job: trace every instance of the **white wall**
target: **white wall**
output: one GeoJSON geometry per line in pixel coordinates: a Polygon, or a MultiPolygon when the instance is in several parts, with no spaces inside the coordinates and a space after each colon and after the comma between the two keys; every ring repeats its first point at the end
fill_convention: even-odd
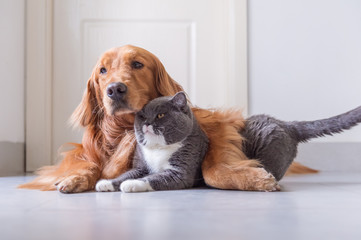
{"type": "Polygon", "coordinates": [[[0,142],[24,142],[24,58],[24,42],[25,24],[24,20],[25,14],[24,10],[25,4],[24,0],[1,0],[0,17],[0,71],[1,75],[0,82],[1,87],[0,88],[0,142]]]}
{"type": "MultiPolygon", "coordinates": [[[[310,120],[328,117],[344,112],[361,105],[361,1],[353,0],[249,0],[249,71],[250,93],[250,114],[267,113],[284,120],[310,120]]],[[[361,142],[361,127],[359,126],[352,130],[337,136],[319,139],[323,142],[361,142]]]]}

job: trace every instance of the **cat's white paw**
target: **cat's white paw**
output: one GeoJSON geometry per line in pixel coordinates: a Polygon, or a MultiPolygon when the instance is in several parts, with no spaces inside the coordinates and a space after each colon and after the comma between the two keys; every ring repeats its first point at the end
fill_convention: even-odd
{"type": "Polygon", "coordinates": [[[123,192],[128,192],[126,193],[133,192],[138,192],[153,191],[153,190],[148,181],[144,181],[135,179],[136,180],[127,180],[122,183],[120,187],[120,190],[123,192]]]}
{"type": "Polygon", "coordinates": [[[114,187],[111,181],[110,180],[102,179],[104,180],[99,180],[96,184],[96,188],[95,186],[96,191],[101,192],[108,192],[112,191],[111,192],[115,191],[114,187]]]}

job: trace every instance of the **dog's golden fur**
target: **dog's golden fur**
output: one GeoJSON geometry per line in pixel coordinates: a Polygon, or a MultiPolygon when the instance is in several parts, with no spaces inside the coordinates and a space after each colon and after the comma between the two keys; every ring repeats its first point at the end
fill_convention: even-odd
{"type": "MultiPolygon", "coordinates": [[[[133,129],[134,113],[139,110],[147,103],[156,97],[173,95],[184,89],[170,77],[157,57],[142,48],[127,45],[119,48],[112,49],[103,54],[95,66],[81,102],[71,117],[72,123],[86,128],[81,144],[73,144],[75,149],[64,153],[64,158],[58,165],[45,167],[38,171],[38,177],[30,183],[23,184],[19,188],[25,188],[45,190],[55,190],[56,188],[62,192],[81,192],[94,189],[96,182],[101,178],[115,178],[130,168],[135,145],[135,138],[133,129]],[[117,107],[107,95],[106,89],[109,83],[120,82],[125,84],[128,90],[121,107],[117,107]],[[134,61],[143,63],[144,67],[137,69],[131,66],[134,61]],[[108,69],[106,74],[100,72],[102,68],[108,69]]],[[[208,185],[218,188],[227,189],[273,191],[279,188],[276,180],[261,167],[258,161],[248,159],[242,151],[242,138],[239,132],[244,126],[244,120],[240,111],[234,110],[208,110],[197,108],[193,108],[194,113],[210,140],[209,150],[203,163],[202,170],[205,181],[208,185]]],[[[308,172],[306,168],[301,170],[302,174],[308,172]]]]}

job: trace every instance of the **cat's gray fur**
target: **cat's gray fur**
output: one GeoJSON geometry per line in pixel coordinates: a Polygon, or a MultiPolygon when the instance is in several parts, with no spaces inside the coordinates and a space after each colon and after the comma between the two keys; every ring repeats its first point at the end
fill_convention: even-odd
{"type": "Polygon", "coordinates": [[[258,159],[267,171],[273,174],[277,181],[281,179],[296,156],[298,143],[307,141],[313,138],[321,137],[325,135],[332,135],[351,128],[361,122],[361,105],[360,107],[340,115],[326,119],[313,121],[285,122],[266,115],[258,115],[252,116],[247,119],[245,128],[241,131],[241,135],[245,137],[244,146],[244,151],[248,158],[253,159],[258,159]]]}
{"type": "MultiPolygon", "coordinates": [[[[111,181],[115,190],[119,190],[121,183],[129,179],[138,179],[148,182],[153,190],[170,190],[190,188],[198,183],[202,183],[201,164],[208,147],[208,138],[202,130],[187,103],[187,98],[183,92],[179,92],[174,97],[163,97],[157,98],[151,101],[140,111],[136,115],[134,126],[137,140],[137,144],[133,164],[133,169],[123,174],[119,177],[111,181]],[[144,147],[149,143],[143,131],[143,125],[149,125],[153,126],[154,133],[163,135],[167,145],[181,143],[181,147],[172,154],[168,161],[172,168],[154,172],[145,159],[144,147]],[[157,118],[158,114],[165,114],[161,119],[157,118]]],[[[152,159],[152,161],[157,161],[157,159],[152,159]]]]}

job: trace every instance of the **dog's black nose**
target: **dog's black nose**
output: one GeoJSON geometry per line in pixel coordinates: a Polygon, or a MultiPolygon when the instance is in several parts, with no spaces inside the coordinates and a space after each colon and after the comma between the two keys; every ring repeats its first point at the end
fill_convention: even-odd
{"type": "Polygon", "coordinates": [[[118,100],[122,99],[125,94],[127,91],[127,86],[124,84],[120,82],[116,82],[109,84],[107,87],[107,93],[108,97],[112,99],[113,100],[118,100]]]}

